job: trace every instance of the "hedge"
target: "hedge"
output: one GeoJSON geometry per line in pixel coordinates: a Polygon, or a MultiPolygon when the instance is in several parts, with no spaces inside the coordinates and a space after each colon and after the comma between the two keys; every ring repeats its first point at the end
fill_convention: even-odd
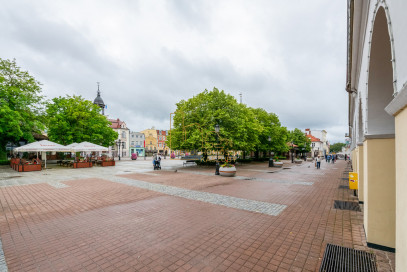
{"type": "Polygon", "coordinates": [[[10,163],[10,161],[8,160],[0,160],[0,165],[9,165],[10,163]]]}

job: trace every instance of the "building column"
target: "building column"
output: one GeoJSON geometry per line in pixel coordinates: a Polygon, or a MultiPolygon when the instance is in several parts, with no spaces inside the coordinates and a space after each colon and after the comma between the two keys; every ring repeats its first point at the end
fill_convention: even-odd
{"type": "Polygon", "coordinates": [[[407,108],[405,108],[395,116],[395,122],[396,142],[395,140],[396,150],[396,219],[397,217],[396,226],[396,271],[407,271],[407,196],[406,198],[407,190],[407,171],[405,154],[407,154],[407,108]]]}
{"type": "Polygon", "coordinates": [[[364,224],[368,246],[378,248],[387,246],[387,250],[393,250],[395,247],[396,210],[395,171],[395,138],[375,138],[369,137],[364,141],[363,150],[364,188],[364,224]]]}
{"type": "Polygon", "coordinates": [[[363,144],[358,144],[358,145],[357,162],[358,160],[356,171],[358,174],[358,187],[359,185],[358,192],[359,203],[364,203],[364,186],[365,188],[364,171],[363,150],[363,144]]]}
{"type": "Polygon", "coordinates": [[[357,148],[356,148],[351,151],[352,167],[352,168],[354,172],[357,168],[356,165],[357,167],[357,148]]]}

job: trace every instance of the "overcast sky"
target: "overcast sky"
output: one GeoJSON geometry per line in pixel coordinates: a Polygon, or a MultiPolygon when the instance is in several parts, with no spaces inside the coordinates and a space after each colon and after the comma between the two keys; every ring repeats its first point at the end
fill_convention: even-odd
{"type": "Polygon", "coordinates": [[[235,96],[238,101],[241,91],[244,103],[252,107],[261,107],[278,115],[282,124],[290,129],[296,128],[326,129],[331,142],[344,141],[344,135],[347,131],[347,95],[345,89],[346,55],[346,0],[293,0],[289,1],[263,0],[120,0],[113,1],[91,0],[47,0],[25,1],[2,1],[0,12],[1,38],[0,47],[0,57],[4,59],[16,59],[18,65],[29,72],[43,84],[43,94],[50,98],[76,94],[93,101],[96,96],[97,86],[96,82],[100,82],[101,95],[108,107],[106,111],[109,117],[124,120],[132,131],[139,131],[154,126],[158,129],[169,129],[169,114],[175,110],[175,103],[182,99],[187,99],[206,89],[212,90],[214,86],[235,96]]]}

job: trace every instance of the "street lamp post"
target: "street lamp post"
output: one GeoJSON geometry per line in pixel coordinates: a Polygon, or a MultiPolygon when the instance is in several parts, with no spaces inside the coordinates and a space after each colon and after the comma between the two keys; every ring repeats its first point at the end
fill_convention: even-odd
{"type": "MultiPolygon", "coordinates": [[[[273,159],[272,155],[273,155],[271,151],[270,152],[269,163],[269,167],[273,167],[274,165],[273,159]]],[[[271,136],[269,136],[268,139],[269,145],[271,142],[271,136]]]]}
{"type": "Polygon", "coordinates": [[[307,157],[306,152],[306,141],[304,144],[304,160],[305,162],[307,157]]]}
{"type": "Polygon", "coordinates": [[[215,130],[217,142],[217,157],[216,164],[215,175],[219,175],[219,171],[220,165],[219,167],[218,153],[219,139],[219,135],[220,127],[217,123],[215,126],[215,130]]]}
{"type": "Polygon", "coordinates": [[[125,141],[122,141],[122,158],[124,155],[123,156],[124,152],[125,141]]]}
{"type": "Polygon", "coordinates": [[[294,163],[294,154],[293,156],[294,150],[294,142],[291,142],[292,147],[291,151],[291,155],[292,163],[294,163]]]}
{"type": "Polygon", "coordinates": [[[119,160],[121,160],[120,153],[120,148],[122,144],[122,143],[121,139],[117,140],[116,142],[118,149],[118,154],[119,160]]]}

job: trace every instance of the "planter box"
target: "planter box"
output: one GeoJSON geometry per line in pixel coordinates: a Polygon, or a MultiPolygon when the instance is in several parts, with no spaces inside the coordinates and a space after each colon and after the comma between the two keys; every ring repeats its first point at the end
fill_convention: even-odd
{"type": "Polygon", "coordinates": [[[74,162],[73,164],[73,168],[87,168],[92,167],[92,163],[90,162],[74,162]]]}
{"type": "Polygon", "coordinates": [[[313,158],[307,158],[307,161],[313,161],[313,158]]]}
{"type": "Polygon", "coordinates": [[[111,166],[115,166],[115,161],[102,161],[101,164],[102,167],[111,166]]]}
{"type": "Polygon", "coordinates": [[[18,172],[24,172],[37,171],[42,171],[41,164],[13,164],[11,165],[14,170],[18,172]]]}
{"type": "Polygon", "coordinates": [[[283,166],[283,162],[275,162],[273,163],[274,167],[282,168],[281,167],[283,166]]]}
{"type": "Polygon", "coordinates": [[[302,164],[303,160],[294,160],[294,163],[297,164],[302,164]]]}
{"type": "Polygon", "coordinates": [[[231,177],[235,176],[236,174],[236,167],[221,167],[220,166],[219,171],[220,176],[231,177]]]}
{"type": "Polygon", "coordinates": [[[20,172],[24,172],[23,171],[22,165],[18,164],[13,164],[12,168],[16,171],[20,172]]]}
{"type": "Polygon", "coordinates": [[[41,171],[41,164],[26,164],[22,165],[22,172],[39,171],[41,171]]]}

